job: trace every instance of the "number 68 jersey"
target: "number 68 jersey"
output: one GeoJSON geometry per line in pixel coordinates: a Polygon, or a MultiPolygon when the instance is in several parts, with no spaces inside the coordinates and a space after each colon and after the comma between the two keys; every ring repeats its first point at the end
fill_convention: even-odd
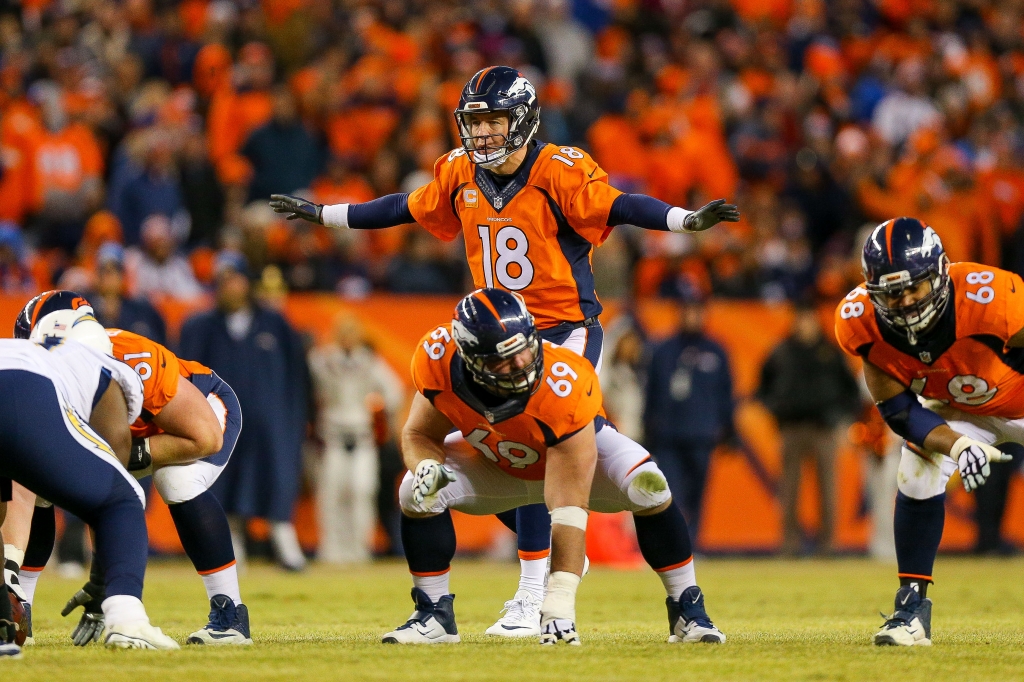
{"type": "Polygon", "coordinates": [[[911,346],[904,335],[878,321],[865,287],[857,287],[838,306],[835,316],[836,336],[843,349],[852,355],[859,355],[921,396],[938,400],[967,413],[1015,419],[1024,417],[1024,349],[1007,347],[1007,341],[1024,328],[1024,282],[1018,275],[992,267],[962,261],[949,266],[950,298],[945,310],[933,329],[911,346]]]}
{"type": "Polygon", "coordinates": [[[543,342],[544,367],[538,388],[527,398],[507,402],[496,408],[488,408],[470,391],[469,384],[473,379],[464,364],[451,337],[451,325],[443,325],[423,337],[412,359],[411,372],[416,389],[453,423],[465,440],[464,447],[472,447],[477,455],[485,458],[514,477],[526,480],[544,480],[546,449],[560,443],[584,428],[602,414],[602,394],[597,376],[588,360],[568,350],[543,342]]]}
{"type": "Polygon", "coordinates": [[[520,168],[499,187],[494,175],[473,164],[461,147],[436,160],[433,180],[408,196],[409,212],[428,232],[448,242],[463,233],[467,258],[476,288],[492,287],[520,293],[542,330],[564,322],[578,322],[600,314],[602,309],[595,292],[592,265],[592,248],[603,243],[612,229],[607,225],[613,201],[623,193],[607,184],[608,176],[589,155],[577,149],[538,142],[530,150],[520,168]]]}

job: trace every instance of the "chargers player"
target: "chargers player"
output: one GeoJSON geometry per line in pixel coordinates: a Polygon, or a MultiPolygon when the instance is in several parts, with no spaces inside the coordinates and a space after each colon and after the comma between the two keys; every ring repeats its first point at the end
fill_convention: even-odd
{"type": "MultiPolygon", "coordinates": [[[[93,528],[97,561],[106,568],[107,594],[100,606],[106,625],[100,638],[111,648],[178,649],[178,644],[151,625],[141,600],[148,544],[142,490],[121,465],[132,445],[128,426],[142,411],[142,388],[140,378],[126,366],[98,350],[109,351],[110,342],[95,317],[59,309],[38,320],[39,344],[26,340],[0,340],[0,438],[5,443],[0,459],[0,519],[4,518],[13,480],[79,516],[93,528]],[[72,339],[66,342],[52,336],[56,330],[72,339]]],[[[0,622],[8,636],[12,633],[6,582],[0,590],[0,622]]],[[[0,655],[17,656],[21,652],[3,645],[0,655]]]]}
{"type": "Polygon", "coordinates": [[[456,306],[454,321],[426,333],[412,360],[412,375],[417,391],[402,437],[403,455],[409,471],[400,485],[403,545],[413,578],[416,610],[405,624],[382,636],[385,643],[430,644],[460,641],[449,586],[450,565],[457,544],[450,509],[483,516],[543,501],[551,511],[551,573],[541,611],[541,642],[580,644],[575,625],[575,594],[583,570],[587,507],[606,512],[632,510],[641,551],[666,587],[671,641],[724,643],[725,637],[708,618],[701,589],[696,585],[689,535],[683,515],[673,503],[665,478],[646,450],[616,431],[601,415],[602,394],[594,368],[581,356],[542,340],[521,296],[492,288],[473,291],[456,306]]]}
{"type": "Polygon", "coordinates": [[[876,645],[931,645],[931,599],[926,597],[943,529],[945,488],[949,477],[958,470],[967,492],[982,486],[990,472],[989,462],[1011,459],[995,446],[1005,442],[1024,443],[1024,283],[1018,275],[985,265],[966,262],[950,264],[937,233],[916,219],[903,217],[884,222],[871,233],[863,250],[864,284],[851,292],[836,310],[836,336],[846,352],[862,357],[866,384],[888,426],[906,440],[899,468],[894,527],[900,586],[896,594],[895,611],[873,638],[876,645]]]}
{"type": "MultiPolygon", "coordinates": [[[[700,232],[722,221],[738,221],[740,212],[720,198],[693,212],[641,194],[626,194],[608,185],[608,176],[585,151],[533,140],[540,123],[540,108],[534,85],[514,68],[494,65],[477,72],[465,86],[454,114],[463,145],[435,161],[433,181],[412,193],[393,194],[362,204],[319,205],[290,195],[272,195],[271,206],[280,213],[337,228],[375,229],[416,222],[435,236],[448,242],[463,234],[467,257],[476,287],[492,287],[520,293],[536,319],[542,338],[584,356],[599,371],[604,335],[598,317],[602,309],[595,292],[592,265],[593,248],[603,243],[615,225],[632,224],[646,229],[679,232],[700,232]]],[[[516,596],[506,604],[506,616],[488,630],[488,634],[512,636],[537,635],[536,615],[542,595],[549,531],[546,509],[521,510],[517,519],[499,517],[518,534],[523,573],[516,596]]]]}
{"type": "MultiPolygon", "coordinates": [[[[217,498],[209,490],[229,460],[241,429],[241,409],[232,389],[210,369],[196,362],[180,359],[164,346],[132,332],[114,329],[106,330],[114,357],[134,369],[143,383],[142,413],[132,426],[132,446],[127,468],[139,478],[152,474],[154,486],[168,506],[183,546],[204,582],[211,607],[208,624],[188,637],[189,644],[228,645],[251,645],[247,607],[242,602],[227,518],[217,498]]],[[[36,581],[53,548],[55,528],[52,507],[36,509],[32,522],[32,534],[19,579],[31,603],[36,581]]],[[[68,603],[62,614],[67,615],[79,605],[85,609],[72,637],[77,645],[85,645],[98,637],[104,622],[99,607],[104,595],[102,569],[94,561],[92,578],[68,603]]],[[[15,326],[15,337],[37,334],[31,322],[51,310],[66,309],[80,315],[91,315],[91,306],[83,297],[71,291],[52,291],[37,296],[26,305],[15,326]]]]}

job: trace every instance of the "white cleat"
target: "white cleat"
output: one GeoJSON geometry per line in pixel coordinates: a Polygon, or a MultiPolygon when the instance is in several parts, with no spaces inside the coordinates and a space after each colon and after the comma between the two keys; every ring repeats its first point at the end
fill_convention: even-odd
{"type": "Polygon", "coordinates": [[[103,643],[110,648],[165,650],[176,650],[181,648],[177,642],[162,633],[161,629],[146,622],[112,626],[106,628],[103,634],[103,643]]]}
{"type": "Polygon", "coordinates": [[[581,641],[573,620],[556,618],[549,621],[543,626],[543,631],[540,637],[540,645],[553,646],[559,641],[562,641],[571,646],[581,646],[581,641]]]}
{"type": "Polygon", "coordinates": [[[506,601],[502,611],[504,615],[493,625],[484,632],[488,635],[515,638],[520,637],[537,637],[541,635],[540,618],[540,609],[543,601],[537,599],[526,590],[518,590],[512,600],[506,601]]]}

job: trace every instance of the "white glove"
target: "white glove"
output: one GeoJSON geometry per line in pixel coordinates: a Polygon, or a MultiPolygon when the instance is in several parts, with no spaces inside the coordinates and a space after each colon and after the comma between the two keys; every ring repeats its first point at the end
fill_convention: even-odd
{"type": "Polygon", "coordinates": [[[950,451],[950,457],[957,462],[964,487],[967,492],[971,492],[984,484],[991,471],[989,463],[1010,461],[1013,457],[992,446],[962,435],[954,444],[950,451]]]}
{"type": "Polygon", "coordinates": [[[435,494],[450,483],[456,481],[457,477],[454,471],[434,459],[424,459],[417,466],[413,477],[412,486],[413,501],[417,504],[422,504],[425,498],[435,494]]]}

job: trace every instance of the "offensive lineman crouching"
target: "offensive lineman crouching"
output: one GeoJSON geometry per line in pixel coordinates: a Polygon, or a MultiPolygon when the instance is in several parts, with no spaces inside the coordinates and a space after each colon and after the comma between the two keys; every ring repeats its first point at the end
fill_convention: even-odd
{"type": "Polygon", "coordinates": [[[601,389],[591,363],[571,351],[541,342],[536,326],[521,297],[498,289],[480,289],[465,297],[456,308],[454,321],[427,334],[413,356],[412,377],[418,391],[402,435],[403,455],[409,471],[401,485],[402,537],[414,584],[412,595],[417,609],[405,624],[383,636],[384,643],[428,644],[460,641],[448,581],[456,544],[450,509],[485,516],[524,505],[546,502],[552,520],[551,572],[541,612],[541,643],[580,643],[575,621],[575,595],[583,570],[588,506],[602,512],[632,511],[641,552],[666,585],[671,641],[724,643],[725,637],[706,616],[701,589],[696,584],[686,520],[672,503],[665,478],[644,449],[618,432],[601,416],[601,389]]]}

